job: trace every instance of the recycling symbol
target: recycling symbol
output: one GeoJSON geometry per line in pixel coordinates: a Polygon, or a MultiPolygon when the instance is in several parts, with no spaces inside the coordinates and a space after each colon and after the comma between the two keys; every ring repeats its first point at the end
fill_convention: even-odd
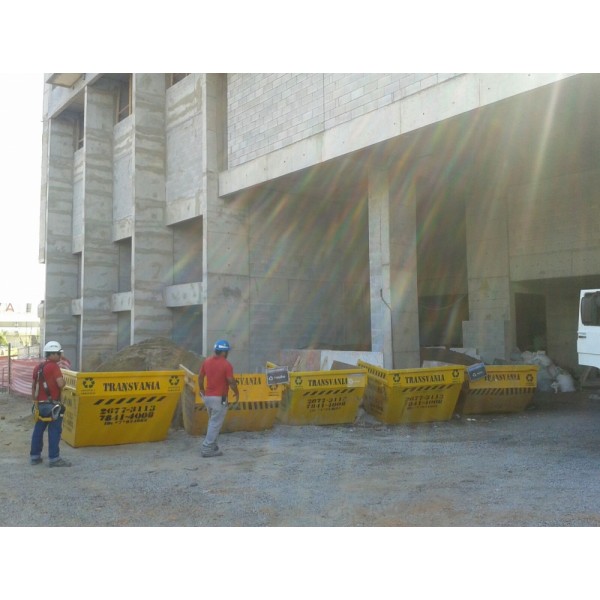
{"type": "Polygon", "coordinates": [[[395,374],[394,373],[393,378],[394,383],[400,383],[400,381],[401,379],[399,374],[395,374]]]}
{"type": "Polygon", "coordinates": [[[93,378],[89,377],[85,377],[87,378],[84,378],[82,383],[84,388],[89,389],[93,388],[95,383],[93,378]]]}
{"type": "Polygon", "coordinates": [[[270,390],[274,391],[277,390],[277,385],[274,385],[272,384],[268,386],[270,390]]]}
{"type": "Polygon", "coordinates": [[[453,370],[452,375],[454,378],[458,378],[459,374],[459,371],[457,370],[453,370]]]}
{"type": "Polygon", "coordinates": [[[170,385],[174,386],[179,384],[179,376],[174,375],[170,377],[169,381],[170,385]]]}
{"type": "Polygon", "coordinates": [[[296,377],[295,382],[296,385],[301,385],[302,381],[302,378],[300,377],[296,377]]]}
{"type": "Polygon", "coordinates": [[[527,374],[526,378],[529,383],[533,382],[533,375],[531,374],[527,374]]]}

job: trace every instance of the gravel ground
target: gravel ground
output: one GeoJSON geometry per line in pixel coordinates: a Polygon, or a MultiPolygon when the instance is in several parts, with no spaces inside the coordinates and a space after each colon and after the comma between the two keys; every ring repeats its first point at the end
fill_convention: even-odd
{"type": "Polygon", "coordinates": [[[32,423],[29,400],[0,394],[0,429],[2,452],[0,458],[0,525],[22,527],[53,526],[72,527],[303,527],[491,527],[597,527],[600,523],[600,395],[591,392],[535,395],[533,407],[519,414],[476,416],[432,424],[385,426],[362,413],[355,424],[344,426],[288,426],[277,424],[271,431],[222,434],[219,439],[224,456],[203,460],[199,454],[201,439],[171,428],[166,441],[105,447],[72,448],[62,441],[61,455],[73,462],[73,468],[47,469],[47,455],[42,465],[29,466],[28,455],[32,423]]]}

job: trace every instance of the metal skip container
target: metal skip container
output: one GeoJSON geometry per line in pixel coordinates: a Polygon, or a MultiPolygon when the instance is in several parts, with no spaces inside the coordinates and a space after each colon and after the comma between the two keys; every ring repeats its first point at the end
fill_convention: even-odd
{"type": "Polygon", "coordinates": [[[356,369],[323,371],[299,372],[289,372],[289,384],[285,385],[278,418],[281,423],[289,425],[320,425],[353,423],[357,419],[358,410],[362,401],[367,380],[366,370],[358,366],[356,369]]]}
{"type": "Polygon", "coordinates": [[[365,411],[384,423],[395,424],[447,421],[452,417],[464,379],[464,366],[440,366],[433,368],[424,368],[389,370],[360,361],[358,365],[364,367],[368,374],[368,381],[364,399],[364,407],[365,411]]]}
{"type": "Polygon", "coordinates": [[[509,413],[522,412],[530,403],[537,388],[537,373],[538,367],[534,365],[485,365],[486,376],[475,381],[467,378],[456,407],[456,412],[461,415],[495,413],[509,413]]]}
{"type": "Polygon", "coordinates": [[[113,445],[160,441],[166,439],[184,384],[184,374],[182,370],[126,372],[81,372],[62,370],[65,383],[62,393],[62,399],[66,409],[63,419],[62,439],[72,447],[113,445]]]}
{"type": "MultiPolygon", "coordinates": [[[[259,431],[272,428],[278,413],[282,392],[281,386],[267,385],[266,376],[263,372],[256,374],[236,374],[235,377],[240,395],[240,400],[238,404],[231,404],[235,398],[231,391],[228,399],[230,403],[221,431],[223,433],[238,431],[259,431]]],[[[181,398],[183,423],[185,431],[189,434],[195,436],[205,435],[208,424],[208,412],[199,392],[198,375],[180,365],[184,372],[185,382],[185,388],[181,398]]]]}

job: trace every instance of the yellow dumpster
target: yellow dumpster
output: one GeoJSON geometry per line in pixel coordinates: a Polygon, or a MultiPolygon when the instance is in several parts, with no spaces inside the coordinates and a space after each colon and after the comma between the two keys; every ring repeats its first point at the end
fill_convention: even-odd
{"type": "Polygon", "coordinates": [[[63,418],[62,439],[73,447],[115,445],[133,443],[161,441],[166,439],[184,384],[184,374],[181,370],[165,371],[116,372],[80,372],[62,370],[66,384],[61,395],[67,410],[63,418]]]}
{"type": "Polygon", "coordinates": [[[358,364],[367,370],[368,379],[364,400],[365,411],[384,423],[395,424],[447,421],[452,417],[464,379],[464,366],[441,366],[433,368],[424,368],[389,370],[358,360],[358,364]]]}
{"type": "MultiPolygon", "coordinates": [[[[235,377],[240,395],[239,404],[230,406],[221,429],[222,433],[238,431],[259,431],[272,428],[276,419],[280,403],[282,391],[281,386],[269,386],[266,382],[266,374],[236,374],[235,377]]],[[[189,434],[195,436],[205,435],[208,423],[208,413],[205,405],[199,393],[198,376],[181,365],[184,372],[185,380],[185,389],[181,399],[184,430],[189,434]]],[[[229,399],[230,403],[236,399],[230,390],[229,399]]]]}
{"type": "Polygon", "coordinates": [[[323,425],[353,423],[356,418],[366,385],[366,372],[362,367],[357,369],[307,372],[290,372],[289,377],[289,383],[285,387],[278,416],[278,420],[282,423],[290,425],[323,425]]]}
{"type": "Polygon", "coordinates": [[[456,406],[456,412],[461,415],[495,413],[506,413],[521,412],[530,404],[537,386],[537,365],[485,365],[486,376],[471,382],[466,376],[466,381],[456,406]]]}

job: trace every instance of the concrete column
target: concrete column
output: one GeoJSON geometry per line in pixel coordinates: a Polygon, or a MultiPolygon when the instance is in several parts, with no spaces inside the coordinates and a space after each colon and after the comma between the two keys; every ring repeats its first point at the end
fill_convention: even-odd
{"type": "Polygon", "coordinates": [[[485,362],[491,363],[496,358],[508,358],[514,346],[514,322],[511,316],[511,293],[509,263],[509,241],[507,221],[507,206],[504,196],[495,196],[475,195],[467,199],[466,206],[467,252],[469,306],[469,321],[463,322],[463,346],[476,348],[485,362]]]}
{"type": "Polygon", "coordinates": [[[99,86],[87,86],[85,107],[83,197],[83,246],[81,258],[81,326],[80,353],[85,359],[81,364],[81,370],[92,370],[117,350],[117,315],[111,311],[111,296],[117,290],[118,268],[118,250],[112,239],[113,211],[113,159],[112,146],[114,119],[114,103],[112,90],[99,86]]]}
{"type": "Polygon", "coordinates": [[[392,314],[392,333],[393,369],[420,367],[420,339],[418,310],[417,261],[417,229],[416,206],[416,190],[413,176],[403,175],[390,182],[390,283],[392,314]]]}
{"type": "Polygon", "coordinates": [[[60,342],[74,367],[77,368],[78,328],[77,319],[72,316],[71,301],[79,295],[78,283],[78,260],[72,251],[73,173],[74,136],[73,132],[74,122],[66,118],[55,118],[46,123],[45,148],[47,169],[46,173],[45,190],[42,194],[41,206],[45,213],[42,221],[46,225],[41,237],[45,242],[45,260],[46,270],[42,341],[56,340],[60,342]]]}
{"type": "Polygon", "coordinates": [[[133,335],[132,344],[148,338],[158,336],[171,337],[171,314],[165,304],[164,293],[165,287],[172,284],[173,254],[172,233],[166,225],[165,170],[165,74],[133,74],[133,165],[134,221],[132,247],[132,279],[133,301],[131,320],[133,335]]]}
{"type": "Polygon", "coordinates": [[[384,367],[390,369],[420,367],[416,254],[416,195],[412,181],[390,184],[387,171],[373,168],[369,172],[368,198],[369,214],[369,256],[370,270],[372,350],[384,353],[384,367]]]}
{"type": "Polygon", "coordinates": [[[372,168],[368,175],[368,204],[369,238],[370,290],[372,352],[383,352],[384,362],[384,368],[389,369],[393,368],[392,321],[392,306],[390,272],[390,217],[389,213],[390,205],[388,176],[387,171],[372,168]]]}
{"type": "Polygon", "coordinates": [[[207,74],[203,85],[204,127],[204,147],[202,168],[204,197],[203,208],[203,346],[205,355],[210,355],[215,341],[222,338],[228,339],[234,348],[230,358],[237,372],[247,372],[251,363],[249,337],[250,328],[249,305],[249,258],[246,210],[242,201],[226,201],[218,197],[218,171],[223,159],[223,140],[226,121],[221,108],[226,99],[226,92],[223,77],[217,74],[207,74]]]}

